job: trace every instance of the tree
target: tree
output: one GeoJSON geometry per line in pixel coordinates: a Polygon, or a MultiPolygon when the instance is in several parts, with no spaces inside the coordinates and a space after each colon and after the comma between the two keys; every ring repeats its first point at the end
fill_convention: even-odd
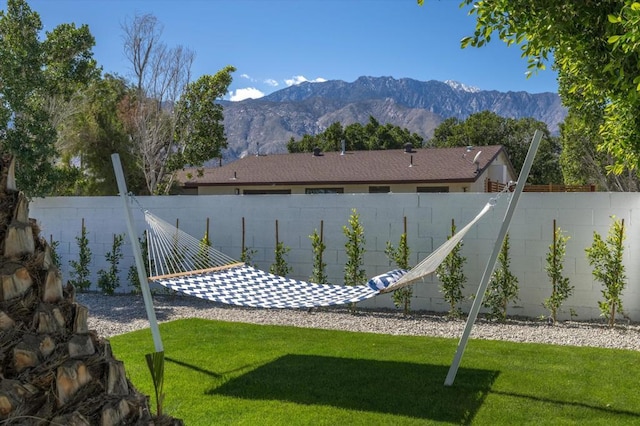
{"type": "Polygon", "coordinates": [[[313,270],[310,280],[315,283],[327,283],[326,264],[323,259],[323,256],[326,249],[326,245],[323,240],[323,222],[321,222],[320,234],[316,228],[313,233],[309,237],[311,242],[313,253],[313,270]]]}
{"type": "MultiPolygon", "coordinates": [[[[448,316],[454,318],[462,316],[462,310],[458,305],[462,302],[464,285],[467,279],[464,273],[464,266],[466,259],[461,253],[463,245],[462,241],[457,244],[436,269],[436,275],[441,283],[441,289],[444,299],[449,305],[448,316]]],[[[448,239],[452,238],[455,234],[456,228],[454,220],[452,218],[451,227],[451,234],[448,239]]]]}
{"type": "Polygon", "coordinates": [[[340,151],[344,140],[345,149],[350,151],[365,150],[400,149],[410,142],[414,147],[422,146],[424,140],[420,135],[390,124],[382,125],[371,115],[369,121],[365,126],[359,123],[351,124],[343,128],[341,123],[337,122],[332,124],[322,133],[315,135],[304,135],[300,141],[291,138],[287,145],[289,153],[312,152],[316,147],[326,152],[340,151]]]}
{"type": "Polygon", "coordinates": [[[92,253],[89,245],[88,232],[85,225],[84,219],[82,219],[81,232],[80,236],[75,237],[78,247],[78,260],[70,260],[69,264],[72,268],[70,274],[72,278],[69,282],[77,289],[82,292],[90,289],[91,283],[89,279],[91,272],[89,268],[92,260],[92,253]]]}
{"type": "Polygon", "coordinates": [[[603,122],[602,111],[596,111],[592,114],[579,114],[574,111],[570,111],[564,122],[560,126],[560,138],[562,149],[560,156],[560,163],[565,183],[572,185],[578,185],[595,184],[602,191],[638,191],[640,187],[640,180],[636,172],[626,169],[618,174],[608,173],[615,161],[610,154],[598,148],[604,144],[599,129],[603,122]]]}
{"type": "Polygon", "coordinates": [[[115,291],[120,285],[120,279],[119,275],[120,271],[119,266],[119,261],[123,258],[122,249],[124,234],[114,234],[113,238],[112,249],[111,251],[106,253],[105,257],[109,266],[107,270],[101,268],[98,272],[98,287],[107,295],[113,295],[115,291]]]}
{"type": "MultiPolygon", "coordinates": [[[[615,161],[609,171],[619,174],[626,170],[637,171],[640,154],[640,117],[637,113],[640,107],[640,70],[637,65],[640,60],[640,3],[634,0],[596,0],[578,3],[572,0],[505,0],[487,1],[463,0],[461,6],[472,6],[468,12],[476,16],[476,27],[473,35],[462,39],[462,47],[471,46],[480,47],[489,42],[494,34],[508,45],[519,45],[523,57],[528,59],[528,69],[531,74],[545,68],[553,55],[553,67],[557,70],[561,98],[570,111],[580,115],[587,115],[598,108],[602,113],[602,123],[599,129],[602,140],[597,148],[610,153],[615,161]]],[[[425,0],[417,0],[420,5],[425,0]]]]}
{"type": "MultiPolygon", "coordinates": [[[[400,235],[400,239],[396,248],[389,240],[386,244],[385,253],[389,259],[395,263],[398,268],[406,270],[410,270],[409,263],[409,257],[410,251],[407,240],[407,219],[405,215],[403,219],[403,226],[404,232],[400,235]]],[[[396,307],[402,307],[404,316],[410,313],[411,300],[413,293],[413,286],[407,286],[402,288],[398,289],[393,292],[393,302],[396,307]]]]}
{"type": "Polygon", "coordinates": [[[501,117],[491,111],[485,111],[468,116],[466,120],[451,118],[444,120],[434,131],[434,137],[427,142],[432,146],[441,147],[499,145],[504,146],[512,164],[518,171],[522,166],[527,154],[532,134],[538,129],[544,134],[530,174],[529,183],[537,184],[562,183],[562,177],[559,161],[560,148],[558,139],[551,136],[546,124],[531,118],[514,119],[501,117]]]}
{"type": "Polygon", "coordinates": [[[76,107],[76,111],[64,119],[58,126],[58,148],[60,152],[61,165],[70,171],[75,170],[78,177],[75,181],[60,189],[61,195],[110,195],[118,193],[110,157],[114,153],[119,153],[128,187],[134,193],[144,192],[145,186],[142,170],[137,166],[135,152],[131,146],[127,121],[129,113],[130,100],[135,94],[123,77],[106,74],[103,78],[94,80],[86,89],[80,92],[72,100],[76,107]]]}
{"type": "Polygon", "coordinates": [[[51,99],[67,100],[78,88],[95,77],[98,72],[91,50],[95,42],[86,25],[76,28],[74,24],[61,25],[46,33],[46,40],[40,41],[39,36],[43,29],[39,15],[31,10],[24,0],[8,0],[6,11],[0,11],[0,93],[0,151],[6,165],[14,158],[17,164],[16,175],[19,185],[28,195],[42,195],[50,192],[59,176],[52,162],[56,155],[55,143],[56,133],[49,105],[51,99]]]}
{"type": "MultiPolygon", "coordinates": [[[[365,284],[367,279],[365,270],[362,267],[364,261],[365,247],[366,240],[364,234],[364,228],[360,222],[359,215],[355,209],[353,209],[348,222],[349,226],[343,226],[343,233],[347,239],[345,246],[345,250],[347,257],[347,261],[344,268],[344,285],[355,286],[365,284]]],[[[355,303],[351,303],[350,309],[353,313],[355,310],[355,303]]]]}
{"type": "Polygon", "coordinates": [[[167,168],[170,173],[187,166],[200,167],[206,161],[216,157],[221,157],[221,150],[227,147],[227,143],[223,123],[223,107],[216,101],[227,93],[228,88],[232,81],[231,73],[235,71],[234,67],[228,66],[213,75],[204,75],[194,82],[187,85],[176,106],[176,122],[175,149],[168,155],[167,168]]]}
{"type": "Polygon", "coordinates": [[[173,140],[175,129],[175,122],[173,108],[190,79],[191,65],[195,56],[193,52],[180,46],[170,49],[160,41],[163,29],[155,16],[148,14],[136,16],[123,24],[125,54],[132,66],[135,80],[135,96],[131,100],[130,115],[129,119],[131,135],[139,162],[144,173],[147,191],[152,195],[164,189],[163,185],[168,172],[166,166],[169,156],[174,150],[173,140]]]}
{"type": "Polygon", "coordinates": [[[274,262],[270,267],[268,271],[272,274],[277,275],[284,277],[291,272],[292,272],[292,268],[288,264],[286,258],[290,250],[290,247],[286,246],[283,242],[279,240],[279,229],[278,222],[276,219],[275,225],[276,233],[275,231],[276,244],[274,252],[275,255],[274,262]]]}
{"type": "Polygon", "coordinates": [[[612,222],[606,240],[603,240],[599,233],[594,232],[592,245],[585,249],[589,263],[593,268],[592,274],[594,278],[602,283],[603,289],[601,292],[604,300],[598,302],[601,313],[608,321],[609,326],[615,326],[616,313],[623,313],[622,295],[627,281],[623,260],[624,254],[624,242],[625,238],[624,220],[619,220],[612,216],[612,222]]]}
{"type": "Polygon", "coordinates": [[[547,264],[545,269],[552,285],[552,291],[550,297],[544,300],[543,304],[550,312],[550,316],[554,324],[557,322],[557,314],[563,304],[573,292],[574,286],[570,285],[570,279],[563,275],[564,264],[563,263],[566,252],[566,244],[569,238],[563,232],[560,227],[556,227],[556,222],[554,219],[553,224],[554,229],[553,240],[546,257],[547,264]]]}
{"type": "Polygon", "coordinates": [[[227,93],[235,67],[227,66],[214,75],[204,75],[194,82],[190,82],[191,76],[191,66],[195,57],[193,52],[181,46],[170,49],[160,41],[163,28],[154,15],[137,15],[122,26],[125,37],[125,53],[133,67],[135,78],[135,94],[129,109],[129,126],[138,159],[144,174],[147,192],[151,194],[168,193],[171,188],[174,172],[186,166],[202,166],[205,161],[221,156],[221,150],[226,147],[226,138],[224,134],[222,106],[216,101],[227,93]]]}
{"type": "Polygon", "coordinates": [[[517,277],[513,275],[510,269],[510,261],[509,250],[510,246],[509,239],[509,234],[506,234],[505,239],[498,256],[498,264],[496,269],[492,275],[488,290],[483,302],[483,306],[489,308],[488,318],[502,321],[506,321],[508,304],[518,299],[519,290],[517,277]]]}

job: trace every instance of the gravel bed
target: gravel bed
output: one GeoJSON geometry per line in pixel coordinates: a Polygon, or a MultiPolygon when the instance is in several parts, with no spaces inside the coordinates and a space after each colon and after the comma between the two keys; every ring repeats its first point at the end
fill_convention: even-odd
{"type": "MultiPolygon", "coordinates": [[[[326,308],[306,310],[241,308],[218,304],[193,297],[162,295],[154,295],[154,305],[158,322],[164,322],[184,318],[199,318],[246,323],[280,325],[396,335],[411,335],[455,338],[459,339],[464,329],[465,320],[450,320],[440,314],[424,312],[415,312],[409,317],[405,317],[398,311],[360,310],[354,315],[345,308],[326,308]]],[[[473,327],[471,338],[509,341],[640,350],[640,324],[625,321],[611,329],[603,323],[595,321],[588,322],[572,321],[561,322],[553,326],[544,321],[510,319],[505,323],[497,323],[479,319],[473,327]]],[[[89,308],[89,327],[105,338],[149,327],[142,295],[124,295],[106,296],[94,293],[78,293],[75,300],[89,308]]]]}

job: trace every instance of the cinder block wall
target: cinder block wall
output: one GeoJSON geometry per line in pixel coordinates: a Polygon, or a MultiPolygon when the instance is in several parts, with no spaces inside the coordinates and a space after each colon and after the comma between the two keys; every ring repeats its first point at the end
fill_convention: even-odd
{"type": "MultiPolygon", "coordinates": [[[[407,218],[408,243],[411,251],[411,263],[415,264],[444,242],[449,234],[452,218],[459,229],[473,218],[489,200],[492,194],[332,194],[318,195],[138,197],[130,203],[138,234],[142,235],[145,226],[142,208],[174,225],[178,219],[180,229],[199,239],[204,235],[207,217],[210,219],[210,238],[216,248],[236,259],[240,257],[242,242],[242,217],[245,222],[245,245],[255,250],[254,263],[266,271],[274,261],[275,221],[279,223],[279,238],[290,250],[286,261],[293,268],[290,278],[308,280],[312,269],[311,233],[323,222],[324,238],[327,248],[324,256],[330,283],[343,283],[346,238],[343,231],[354,208],[359,215],[366,238],[365,269],[368,277],[374,276],[393,268],[384,252],[388,240],[396,246],[403,231],[403,217],[407,218]]],[[[637,260],[640,249],[636,223],[640,212],[640,193],[523,193],[510,228],[510,246],[511,271],[519,280],[520,300],[509,307],[509,314],[536,317],[549,314],[541,303],[550,295],[551,286],[545,270],[546,258],[552,239],[554,218],[570,238],[564,263],[565,273],[575,287],[574,294],[566,303],[561,318],[569,318],[569,307],[576,311],[578,321],[600,317],[601,284],[593,280],[584,249],[592,244],[594,231],[606,238],[613,216],[626,220],[625,264],[628,281],[623,300],[626,314],[634,321],[640,321],[640,272],[637,260]]],[[[84,217],[92,254],[92,282],[97,282],[97,271],[108,266],[104,254],[111,249],[113,234],[127,233],[122,199],[118,197],[53,197],[31,201],[31,216],[40,224],[43,236],[58,241],[65,280],[69,279],[69,261],[77,258],[81,222],[84,217]]],[[[465,237],[462,253],[467,259],[464,270],[467,277],[464,294],[469,296],[462,309],[468,310],[491,253],[510,197],[502,194],[493,208],[465,237]]],[[[413,310],[447,311],[447,307],[440,292],[437,278],[431,276],[414,286],[413,310]]],[[[122,249],[125,257],[121,263],[121,292],[130,292],[126,277],[129,268],[134,262],[128,236],[122,249]]],[[[393,308],[391,296],[384,294],[361,304],[366,307],[393,308]]]]}

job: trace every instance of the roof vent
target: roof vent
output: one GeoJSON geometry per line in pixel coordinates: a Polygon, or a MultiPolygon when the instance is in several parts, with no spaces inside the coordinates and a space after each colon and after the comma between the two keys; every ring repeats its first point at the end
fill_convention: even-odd
{"type": "Polygon", "coordinates": [[[320,148],[316,146],[316,147],[313,148],[313,156],[316,157],[322,156],[322,152],[320,148]]]}
{"type": "Polygon", "coordinates": [[[346,144],[344,139],[342,139],[341,142],[341,154],[339,155],[344,155],[346,150],[346,144]]]}
{"type": "Polygon", "coordinates": [[[404,152],[407,153],[414,153],[413,146],[411,143],[406,143],[404,146],[404,152]]]}

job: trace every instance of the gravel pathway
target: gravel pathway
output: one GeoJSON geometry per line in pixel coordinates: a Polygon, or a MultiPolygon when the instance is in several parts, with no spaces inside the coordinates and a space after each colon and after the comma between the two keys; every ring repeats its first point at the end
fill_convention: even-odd
{"type": "MultiPolygon", "coordinates": [[[[361,310],[354,315],[344,308],[304,310],[288,310],[241,308],[218,304],[193,297],[156,295],[154,301],[158,322],[164,322],[182,318],[200,318],[236,322],[304,327],[397,335],[412,335],[460,338],[465,326],[465,320],[449,320],[438,314],[417,311],[407,318],[397,311],[361,310]]],[[[569,345],[640,350],[640,324],[624,322],[612,329],[599,322],[563,322],[552,326],[543,321],[509,320],[505,323],[494,323],[479,319],[473,327],[471,338],[569,345]]],[[[76,300],[89,308],[89,328],[97,331],[98,336],[107,337],[149,327],[142,296],[126,295],[106,296],[93,293],[81,293],[76,295],[76,300]]]]}

